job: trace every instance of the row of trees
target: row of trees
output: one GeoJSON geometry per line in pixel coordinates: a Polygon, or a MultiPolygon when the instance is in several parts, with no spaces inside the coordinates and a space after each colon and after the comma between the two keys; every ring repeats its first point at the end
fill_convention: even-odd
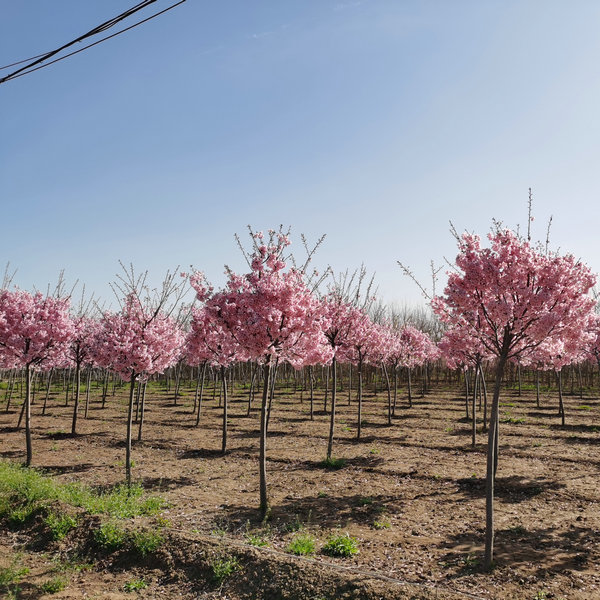
{"type": "MultiPolygon", "coordinates": [[[[500,387],[508,360],[543,369],[558,369],[587,355],[598,359],[597,343],[599,326],[589,292],[595,280],[587,267],[570,256],[563,257],[543,252],[511,231],[498,229],[490,235],[491,248],[483,248],[477,235],[463,235],[459,240],[459,255],[443,296],[433,298],[431,305],[447,331],[438,345],[415,327],[399,327],[372,319],[365,308],[338,286],[319,296],[312,287],[305,268],[287,268],[285,254],[290,243],[284,232],[252,233],[253,250],[249,257],[249,272],[243,276],[228,270],[227,284],[216,292],[198,271],[188,276],[199,303],[192,309],[186,333],[172,315],[183,288],[170,274],[160,292],[151,297],[143,294],[144,282],[130,275],[124,286],[121,310],[93,319],[81,315],[71,319],[67,299],[4,289],[0,293],[0,359],[2,368],[23,367],[26,381],[25,414],[27,465],[32,461],[30,394],[31,370],[74,364],[78,391],[81,365],[94,364],[111,370],[130,383],[127,426],[126,479],[131,482],[131,434],[135,384],[139,380],[163,371],[183,358],[188,364],[219,367],[223,385],[223,450],[226,446],[227,402],[226,368],[236,362],[251,361],[262,366],[263,375],[260,420],[260,512],[264,519],[270,514],[266,466],[268,407],[273,371],[286,362],[296,368],[330,364],[332,383],[327,460],[332,457],[335,418],[338,363],[356,364],[358,379],[358,433],[360,437],[362,398],[362,367],[366,363],[381,365],[389,387],[389,374],[433,360],[442,353],[450,365],[473,368],[483,381],[482,362],[495,360],[496,368],[488,440],[486,562],[490,566],[493,559],[493,513],[494,479],[498,461],[498,408],[500,387]]],[[[71,430],[75,431],[79,394],[77,390],[71,430]]],[[[388,392],[388,420],[391,425],[392,401],[388,392]]]]}

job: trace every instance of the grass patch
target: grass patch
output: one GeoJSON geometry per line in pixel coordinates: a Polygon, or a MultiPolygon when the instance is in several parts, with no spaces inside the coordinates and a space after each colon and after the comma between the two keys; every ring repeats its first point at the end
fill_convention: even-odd
{"type": "Polygon", "coordinates": [[[213,572],[213,581],[218,584],[221,584],[236,571],[240,570],[241,567],[237,558],[238,557],[221,557],[216,559],[210,564],[213,572]]]}
{"type": "Polygon", "coordinates": [[[66,577],[62,576],[58,576],[46,581],[40,586],[40,590],[45,594],[55,594],[65,589],[68,585],[69,581],[66,577]]]}
{"type": "Polygon", "coordinates": [[[163,536],[157,531],[149,529],[143,529],[134,531],[128,536],[130,544],[133,550],[142,556],[145,556],[155,552],[163,544],[164,540],[163,536]]]}
{"type": "Polygon", "coordinates": [[[20,589],[19,584],[22,578],[29,573],[29,568],[18,565],[19,560],[18,556],[13,559],[13,563],[8,567],[0,568],[0,597],[9,599],[18,597],[20,589]]]}
{"type": "Polygon", "coordinates": [[[343,468],[346,464],[346,460],[342,458],[338,458],[330,457],[332,458],[327,458],[320,463],[322,467],[327,469],[336,470],[343,468]]]}
{"type": "Polygon", "coordinates": [[[148,586],[147,582],[143,579],[132,579],[124,584],[123,589],[126,593],[129,593],[147,588],[148,586]]]}
{"type": "Polygon", "coordinates": [[[580,405],[576,407],[577,410],[588,411],[589,411],[593,410],[591,406],[587,405],[580,405]]]}
{"type": "Polygon", "coordinates": [[[381,530],[388,529],[391,527],[391,523],[386,519],[382,519],[378,520],[373,521],[373,528],[377,530],[381,530]]]}
{"type": "Polygon", "coordinates": [[[109,521],[101,525],[94,533],[94,537],[99,546],[110,551],[114,551],[123,548],[126,544],[128,535],[123,526],[118,523],[113,521],[109,521]]]}
{"type": "Polygon", "coordinates": [[[287,547],[287,552],[300,556],[308,556],[314,554],[316,550],[316,540],[311,534],[299,534],[293,538],[287,547]]]}
{"type": "Polygon", "coordinates": [[[98,491],[79,483],[62,483],[33,469],[22,467],[6,461],[0,461],[0,519],[5,518],[10,526],[19,527],[24,525],[40,512],[47,512],[45,521],[55,539],[62,539],[76,524],[74,518],[66,515],[60,515],[49,509],[52,502],[59,502],[82,509],[92,515],[105,514],[112,518],[129,518],[145,515],[154,515],[160,512],[166,504],[163,499],[155,496],[146,496],[141,486],[128,487],[124,485],[118,486],[106,491],[98,491]]]}
{"type": "Polygon", "coordinates": [[[516,424],[521,424],[525,423],[525,418],[522,418],[508,417],[502,420],[503,423],[516,424]]]}
{"type": "Polygon", "coordinates": [[[341,535],[332,535],[327,541],[323,547],[323,553],[335,557],[349,557],[359,553],[357,540],[347,534],[341,535]]]}
{"type": "Polygon", "coordinates": [[[357,502],[358,506],[363,506],[372,505],[374,501],[372,497],[360,497],[357,502]]]}
{"type": "Polygon", "coordinates": [[[50,530],[52,539],[59,541],[65,538],[71,530],[77,526],[77,519],[67,514],[61,515],[52,511],[47,514],[44,520],[45,524],[50,530]]]}

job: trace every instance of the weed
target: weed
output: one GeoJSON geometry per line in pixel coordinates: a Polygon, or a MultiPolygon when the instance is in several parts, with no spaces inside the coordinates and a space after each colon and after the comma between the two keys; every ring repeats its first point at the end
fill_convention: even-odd
{"type": "Polygon", "coordinates": [[[373,498],[371,497],[359,497],[357,502],[358,506],[364,506],[373,504],[373,498]]]}
{"type": "Polygon", "coordinates": [[[157,531],[149,529],[142,529],[133,532],[130,536],[131,547],[139,554],[143,556],[153,553],[161,546],[164,541],[163,536],[157,531]]]}
{"type": "Polygon", "coordinates": [[[26,567],[18,567],[15,561],[10,567],[0,568],[0,590],[4,589],[8,589],[12,586],[16,586],[25,575],[29,573],[29,569],[26,567]]]}
{"type": "Polygon", "coordinates": [[[317,493],[317,497],[320,498],[326,498],[328,497],[328,493],[324,491],[320,491],[317,493]]]}
{"type": "Polygon", "coordinates": [[[511,534],[517,536],[521,536],[527,533],[527,532],[526,528],[520,525],[518,525],[512,527],[508,530],[511,534]]]}
{"type": "Polygon", "coordinates": [[[454,427],[453,426],[449,426],[445,428],[445,432],[448,433],[452,433],[454,431],[454,427]]]}
{"type": "Polygon", "coordinates": [[[343,468],[346,464],[346,460],[342,458],[338,458],[330,457],[332,458],[327,458],[320,463],[322,467],[329,469],[336,470],[343,468]]]}
{"type": "Polygon", "coordinates": [[[516,424],[521,424],[525,423],[525,418],[522,418],[508,417],[502,420],[503,423],[516,424]]]}
{"type": "Polygon", "coordinates": [[[345,535],[333,535],[328,539],[323,548],[323,553],[336,557],[349,557],[359,553],[357,540],[346,533],[345,535]]]}
{"type": "Polygon", "coordinates": [[[389,529],[391,527],[391,523],[387,520],[386,519],[382,519],[380,520],[375,520],[373,523],[373,528],[379,530],[385,529],[389,529]]]}
{"type": "Polygon", "coordinates": [[[499,406],[502,407],[514,407],[515,405],[515,403],[510,403],[511,402],[507,403],[499,403],[499,406]]]}
{"type": "Polygon", "coordinates": [[[73,517],[69,515],[60,515],[54,512],[50,512],[46,517],[44,521],[50,530],[53,539],[58,541],[64,539],[70,531],[77,526],[77,520],[73,517]]]}
{"type": "Polygon", "coordinates": [[[148,587],[147,582],[143,579],[133,579],[123,584],[123,590],[128,593],[144,589],[148,587]]]}
{"type": "Polygon", "coordinates": [[[241,568],[237,557],[221,557],[216,559],[210,564],[213,572],[213,580],[219,584],[223,583],[228,577],[241,568]]]}
{"type": "Polygon", "coordinates": [[[65,589],[69,582],[67,578],[61,576],[57,576],[47,581],[40,586],[40,590],[45,594],[54,594],[59,592],[65,589]]]}
{"type": "Polygon", "coordinates": [[[247,532],[244,536],[249,545],[256,547],[263,547],[268,546],[268,541],[264,537],[264,536],[258,533],[247,532]]]}
{"type": "Polygon", "coordinates": [[[289,532],[295,532],[300,530],[304,528],[304,524],[300,519],[299,515],[296,514],[293,520],[287,523],[286,522],[285,529],[289,532]]]}
{"type": "Polygon", "coordinates": [[[369,452],[371,453],[369,454],[373,454],[376,455],[381,453],[380,449],[376,448],[371,448],[369,452]]]}
{"type": "Polygon", "coordinates": [[[109,522],[102,524],[94,533],[95,541],[102,547],[111,551],[119,549],[125,546],[127,539],[127,533],[123,527],[117,523],[109,521],[109,522]]]}
{"type": "Polygon", "coordinates": [[[287,547],[287,551],[290,553],[301,556],[308,556],[314,554],[316,547],[316,539],[311,535],[306,533],[304,534],[300,534],[294,537],[287,547]]]}
{"type": "Polygon", "coordinates": [[[543,444],[540,442],[533,442],[532,445],[532,447],[542,447],[543,444]]]}
{"type": "Polygon", "coordinates": [[[157,527],[166,528],[171,527],[171,522],[168,518],[160,516],[159,516],[155,519],[157,527]]]}
{"type": "Polygon", "coordinates": [[[543,590],[539,590],[533,598],[533,600],[546,600],[547,596],[545,591],[543,590]]]}
{"type": "Polygon", "coordinates": [[[592,409],[592,407],[588,405],[580,405],[575,408],[578,410],[591,411],[592,409]]]}
{"type": "Polygon", "coordinates": [[[469,554],[463,557],[462,557],[461,561],[465,570],[471,570],[475,568],[479,563],[479,561],[473,554],[469,554]]]}

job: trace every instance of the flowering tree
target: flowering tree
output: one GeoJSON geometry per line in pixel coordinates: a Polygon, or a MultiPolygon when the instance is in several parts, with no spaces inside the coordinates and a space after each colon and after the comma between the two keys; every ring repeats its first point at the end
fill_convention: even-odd
{"type": "Polygon", "coordinates": [[[214,310],[214,304],[210,307],[206,306],[193,310],[190,332],[187,338],[187,347],[188,361],[191,357],[198,365],[201,361],[205,366],[208,361],[214,366],[219,366],[223,393],[222,452],[225,455],[227,448],[227,429],[228,405],[226,375],[226,368],[237,360],[244,360],[241,348],[229,329],[225,327],[214,310]]]}
{"type": "Polygon", "coordinates": [[[596,280],[588,267],[571,256],[548,255],[538,251],[511,231],[498,229],[489,235],[491,248],[481,248],[480,237],[465,233],[459,240],[459,253],[455,262],[457,271],[450,273],[443,297],[434,298],[432,305],[439,318],[452,327],[463,329],[478,340],[497,360],[488,442],[486,488],[486,525],[485,566],[491,567],[493,560],[494,526],[494,483],[497,448],[498,413],[500,389],[506,362],[533,350],[550,337],[564,340],[569,344],[576,344],[577,330],[588,330],[595,302],[587,295],[596,280]]]}
{"type": "Polygon", "coordinates": [[[254,250],[249,258],[250,272],[242,276],[228,270],[228,282],[222,291],[209,295],[206,286],[193,276],[189,279],[197,293],[198,299],[205,302],[206,309],[214,316],[220,326],[229,332],[247,358],[264,364],[264,381],[261,407],[259,475],[260,481],[260,511],[263,519],[268,518],[270,511],[267,487],[266,464],[267,410],[272,363],[278,360],[298,363],[310,353],[310,347],[323,344],[322,321],[324,317],[321,306],[304,281],[302,271],[294,268],[287,270],[284,253],[290,242],[288,236],[281,232],[270,231],[268,241],[260,232],[253,235],[254,250]]]}
{"type": "Polygon", "coordinates": [[[153,305],[148,301],[144,303],[141,298],[141,294],[132,291],[126,297],[121,311],[117,313],[106,313],[101,320],[96,342],[95,356],[99,364],[118,374],[122,379],[130,382],[126,440],[126,484],[131,485],[131,451],[133,402],[136,379],[156,373],[160,373],[177,362],[180,356],[184,338],[183,334],[175,320],[161,310],[172,292],[170,285],[165,285],[163,289],[163,293],[153,305]]]}
{"type": "Polygon", "coordinates": [[[44,297],[41,293],[32,294],[19,290],[12,291],[0,290],[0,347],[5,358],[3,362],[24,368],[25,372],[26,394],[24,402],[26,443],[26,466],[30,465],[32,461],[31,422],[31,370],[41,369],[50,362],[64,360],[67,345],[73,334],[73,325],[69,317],[69,298],[44,297]]]}
{"type": "MultiPolygon", "coordinates": [[[[479,381],[485,386],[482,368],[482,362],[492,357],[479,339],[470,335],[468,330],[464,328],[451,328],[446,331],[442,340],[438,343],[438,347],[448,367],[452,369],[463,368],[473,368],[475,373],[474,383],[472,393],[472,447],[476,445],[476,401],[479,381]]],[[[468,384],[467,386],[467,419],[468,417],[468,384]]],[[[486,428],[485,417],[486,406],[484,412],[484,432],[486,428]]],[[[466,372],[464,380],[468,381],[466,372]]]]}
{"type": "MultiPolygon", "coordinates": [[[[73,319],[73,335],[67,351],[67,356],[70,361],[75,364],[75,401],[73,411],[71,432],[72,436],[76,434],[77,417],[78,413],[80,395],[81,379],[81,366],[85,364],[91,364],[93,361],[93,351],[99,325],[98,321],[89,317],[82,316],[73,319]]],[[[88,382],[88,391],[89,389],[89,380],[88,382]]]]}

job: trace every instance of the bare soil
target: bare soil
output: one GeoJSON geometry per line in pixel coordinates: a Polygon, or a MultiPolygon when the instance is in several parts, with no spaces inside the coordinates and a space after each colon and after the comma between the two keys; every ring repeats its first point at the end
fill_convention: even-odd
{"type": "MultiPolygon", "coordinates": [[[[327,469],[321,464],[326,452],[329,415],[320,410],[310,422],[306,394],[277,392],[269,428],[268,475],[273,514],[265,527],[258,520],[258,406],[246,417],[246,395],[235,395],[230,404],[228,453],[220,454],[222,411],[210,393],[205,399],[200,427],[194,427],[191,409],[193,390],[187,388],[175,406],[172,395],[157,389],[148,392],[144,440],[133,445],[134,476],[146,489],[167,499],[170,506],[162,514],[168,541],[156,555],[137,563],[126,556],[98,556],[94,568],[71,575],[68,587],[53,598],[132,598],[123,588],[128,581],[141,577],[150,585],[137,594],[149,598],[303,598],[315,600],[323,598],[470,598],[600,600],[600,491],[600,401],[595,397],[566,396],[567,426],[561,427],[555,393],[543,395],[538,409],[534,394],[506,390],[501,398],[500,459],[497,480],[495,569],[489,573],[482,570],[485,500],[486,438],[479,422],[477,446],[471,447],[470,426],[459,390],[434,390],[408,407],[403,396],[391,427],[387,425],[387,396],[366,394],[362,440],[356,441],[356,403],[348,406],[347,391],[340,395],[333,455],[346,461],[340,469],[327,469]],[[349,558],[331,558],[318,550],[332,534],[347,533],[358,540],[359,554],[349,558]],[[300,530],[317,538],[317,553],[311,559],[295,558],[286,549],[300,530]],[[219,584],[211,578],[211,565],[233,558],[237,567],[219,584]],[[259,538],[268,545],[253,548],[259,538]]],[[[109,486],[124,481],[124,453],[126,388],[122,388],[102,410],[94,391],[88,420],[80,418],[78,436],[69,436],[71,409],[60,394],[51,401],[49,413],[42,418],[40,401],[33,406],[34,464],[62,480],[78,480],[94,486],[109,486]]],[[[68,553],[72,540],[36,551],[23,531],[0,530],[0,568],[20,553],[19,560],[31,569],[21,583],[22,598],[39,597],[39,583],[50,577],[54,555],[68,553]]],[[[18,412],[0,413],[0,457],[15,461],[24,460],[24,432],[15,430],[18,412]]],[[[323,408],[322,391],[314,405],[323,408]]]]}

